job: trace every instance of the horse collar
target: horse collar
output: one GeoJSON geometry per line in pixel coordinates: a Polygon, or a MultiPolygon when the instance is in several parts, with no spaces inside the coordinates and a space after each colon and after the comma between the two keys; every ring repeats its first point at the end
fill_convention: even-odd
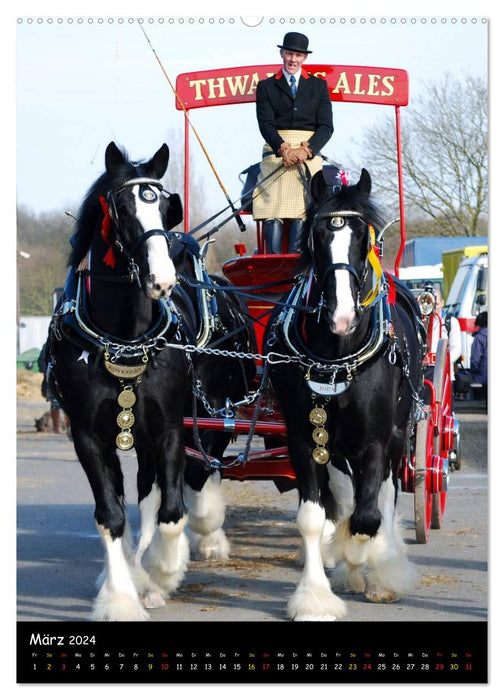
{"type": "Polygon", "coordinates": [[[321,396],[335,397],[347,390],[352,380],[357,380],[358,372],[362,370],[367,363],[375,359],[385,348],[389,339],[390,321],[390,309],[384,295],[380,295],[375,304],[371,307],[372,319],[372,329],[363,346],[350,355],[332,360],[318,356],[307,347],[306,340],[298,330],[298,307],[303,305],[303,301],[308,299],[312,280],[311,276],[305,278],[291,296],[289,300],[289,309],[279,317],[278,324],[282,329],[283,339],[290,353],[297,357],[307,368],[305,376],[310,391],[321,396]]]}
{"type": "Polygon", "coordinates": [[[161,299],[158,302],[159,313],[154,325],[139,337],[131,340],[126,340],[113,336],[95,325],[86,311],[86,293],[81,274],[79,274],[75,299],[67,299],[55,313],[56,333],[62,332],[69,340],[82,349],[99,357],[103,356],[113,371],[106,365],[106,369],[117,378],[134,379],[143,373],[146,362],[144,358],[163,349],[168,342],[181,334],[181,324],[179,315],[172,301],[161,299]]]}

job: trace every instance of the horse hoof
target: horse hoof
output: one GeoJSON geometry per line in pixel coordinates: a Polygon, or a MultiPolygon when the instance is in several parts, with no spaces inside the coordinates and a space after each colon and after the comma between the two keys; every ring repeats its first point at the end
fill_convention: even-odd
{"type": "Polygon", "coordinates": [[[208,560],[229,560],[230,544],[223,530],[222,529],[217,531],[207,538],[203,538],[200,544],[200,553],[208,560]]]}
{"type": "Polygon", "coordinates": [[[381,588],[377,586],[368,586],[365,591],[365,598],[369,601],[375,603],[391,603],[395,602],[399,599],[399,595],[389,589],[381,588]]]}
{"type": "Polygon", "coordinates": [[[198,560],[215,561],[225,561],[229,559],[230,545],[224,531],[220,529],[207,535],[201,536],[193,536],[191,545],[194,553],[194,557],[198,560]]]}
{"type": "Polygon", "coordinates": [[[361,567],[356,567],[348,566],[345,562],[340,562],[336,567],[331,578],[331,586],[334,591],[352,593],[364,593],[366,586],[364,575],[361,567]]]}
{"type": "Polygon", "coordinates": [[[142,599],[142,603],[145,608],[150,609],[154,609],[163,607],[166,603],[164,598],[161,593],[157,592],[152,592],[145,595],[142,599]]]}
{"type": "Polygon", "coordinates": [[[320,586],[319,587],[305,588],[303,587],[297,590],[289,602],[288,609],[289,618],[295,621],[334,621],[343,617],[346,613],[346,607],[345,603],[327,588],[320,586]]]}
{"type": "Polygon", "coordinates": [[[292,619],[295,622],[333,622],[338,620],[339,618],[335,616],[327,615],[319,616],[303,615],[299,615],[292,619]]]}
{"type": "Polygon", "coordinates": [[[102,590],[95,600],[92,612],[90,616],[90,621],[107,622],[138,621],[145,621],[149,619],[149,613],[143,608],[138,599],[134,599],[128,594],[116,592],[103,594],[102,590]]]}

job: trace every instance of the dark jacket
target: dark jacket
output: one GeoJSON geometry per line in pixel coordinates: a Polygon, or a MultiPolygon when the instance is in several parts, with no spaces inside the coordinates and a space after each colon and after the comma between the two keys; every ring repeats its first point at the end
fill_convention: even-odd
{"type": "Polygon", "coordinates": [[[281,69],[276,75],[259,82],[257,86],[256,97],[256,111],[259,128],[264,139],[276,154],[283,141],[277,131],[285,129],[315,131],[314,136],[310,140],[311,149],[314,155],[322,149],[330,138],[333,132],[333,124],[332,107],[326,81],[320,78],[310,75],[303,70],[300,78],[296,98],[292,97],[289,87],[281,69]]]}
{"type": "Polygon", "coordinates": [[[471,355],[470,368],[475,381],[484,385],[488,385],[488,367],[487,348],[488,328],[485,327],[481,328],[474,334],[473,341],[471,348],[471,355]]]}

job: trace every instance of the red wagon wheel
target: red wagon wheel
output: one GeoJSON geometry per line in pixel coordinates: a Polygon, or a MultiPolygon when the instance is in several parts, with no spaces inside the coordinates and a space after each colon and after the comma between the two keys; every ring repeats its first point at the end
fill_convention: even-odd
{"type": "MultiPolygon", "coordinates": [[[[434,372],[433,383],[437,406],[437,433],[434,438],[434,454],[444,457],[448,456],[443,454],[443,440],[446,416],[447,417],[452,415],[452,397],[451,376],[450,357],[448,349],[448,339],[442,337],[438,343],[436,355],[436,362],[434,372]]],[[[440,529],[445,509],[447,492],[441,492],[433,493],[432,498],[432,518],[431,525],[432,529],[440,529]]]]}
{"type": "Polygon", "coordinates": [[[417,423],[416,432],[415,461],[414,504],[416,538],[419,544],[423,544],[428,541],[431,524],[432,510],[432,493],[428,483],[429,475],[429,468],[431,464],[433,452],[433,425],[430,417],[417,423]]]}

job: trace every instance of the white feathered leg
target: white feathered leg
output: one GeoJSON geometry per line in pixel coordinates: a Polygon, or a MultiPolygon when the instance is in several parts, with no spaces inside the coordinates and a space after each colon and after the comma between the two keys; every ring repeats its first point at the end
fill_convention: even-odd
{"type": "Polygon", "coordinates": [[[183,579],[189,562],[189,544],[184,529],[187,523],[187,515],[175,523],[160,523],[151,544],[146,553],[147,567],[152,579],[167,596],[177,589],[183,579]]]}
{"type": "Polygon", "coordinates": [[[201,491],[195,491],[186,484],[184,495],[189,514],[189,533],[191,544],[191,551],[196,558],[205,559],[228,560],[230,548],[229,542],[222,527],[225,519],[225,502],[222,494],[221,477],[219,472],[214,472],[207,480],[201,491]]]}
{"type": "Polygon", "coordinates": [[[322,537],[325,521],[325,512],[320,504],[308,501],[302,501],[298,512],[297,521],[304,545],[304,567],[300,582],[288,605],[288,613],[290,618],[299,621],[330,621],[338,619],[345,615],[346,609],[344,602],[332,593],[328,580],[325,574],[322,556],[322,537]]]}
{"type": "Polygon", "coordinates": [[[414,588],[417,578],[415,567],[408,559],[406,555],[406,548],[395,515],[395,491],[391,474],[380,488],[378,504],[382,517],[381,525],[376,536],[370,540],[367,553],[366,586],[365,594],[367,599],[373,602],[392,602],[409,592],[414,588]]]}
{"type": "Polygon", "coordinates": [[[354,508],[354,490],[351,476],[345,473],[329,464],[328,468],[330,488],[337,505],[338,520],[332,538],[331,546],[335,567],[331,576],[331,585],[334,591],[361,593],[365,590],[364,568],[361,563],[348,563],[345,553],[349,538],[348,520],[354,508]]]}
{"type": "Polygon", "coordinates": [[[332,577],[331,582],[334,589],[363,593],[369,601],[381,603],[393,602],[413,588],[416,580],[415,568],[407,558],[404,543],[395,516],[395,491],[391,475],[381,486],[379,494],[378,505],[382,518],[377,534],[373,538],[366,535],[350,535],[349,518],[351,514],[348,486],[345,493],[345,476],[335,470],[331,470],[331,489],[338,491],[342,506],[343,519],[338,522],[333,541],[334,550],[338,563],[332,577]]]}
{"type": "Polygon", "coordinates": [[[133,577],[139,594],[142,600],[143,605],[148,609],[157,608],[164,606],[165,602],[161,588],[155,584],[148,573],[143,566],[142,561],[144,554],[151,543],[157,528],[157,516],[161,501],[161,493],[158,486],[154,483],[148,496],[140,501],[139,506],[141,520],[140,533],[139,539],[134,559],[133,577]]]}
{"type": "Polygon", "coordinates": [[[102,579],[101,587],[94,603],[90,619],[94,621],[140,621],[148,619],[149,615],[142,606],[131,574],[130,566],[125,555],[122,539],[120,537],[113,539],[109,530],[97,525],[105,549],[106,563],[102,579]]]}

